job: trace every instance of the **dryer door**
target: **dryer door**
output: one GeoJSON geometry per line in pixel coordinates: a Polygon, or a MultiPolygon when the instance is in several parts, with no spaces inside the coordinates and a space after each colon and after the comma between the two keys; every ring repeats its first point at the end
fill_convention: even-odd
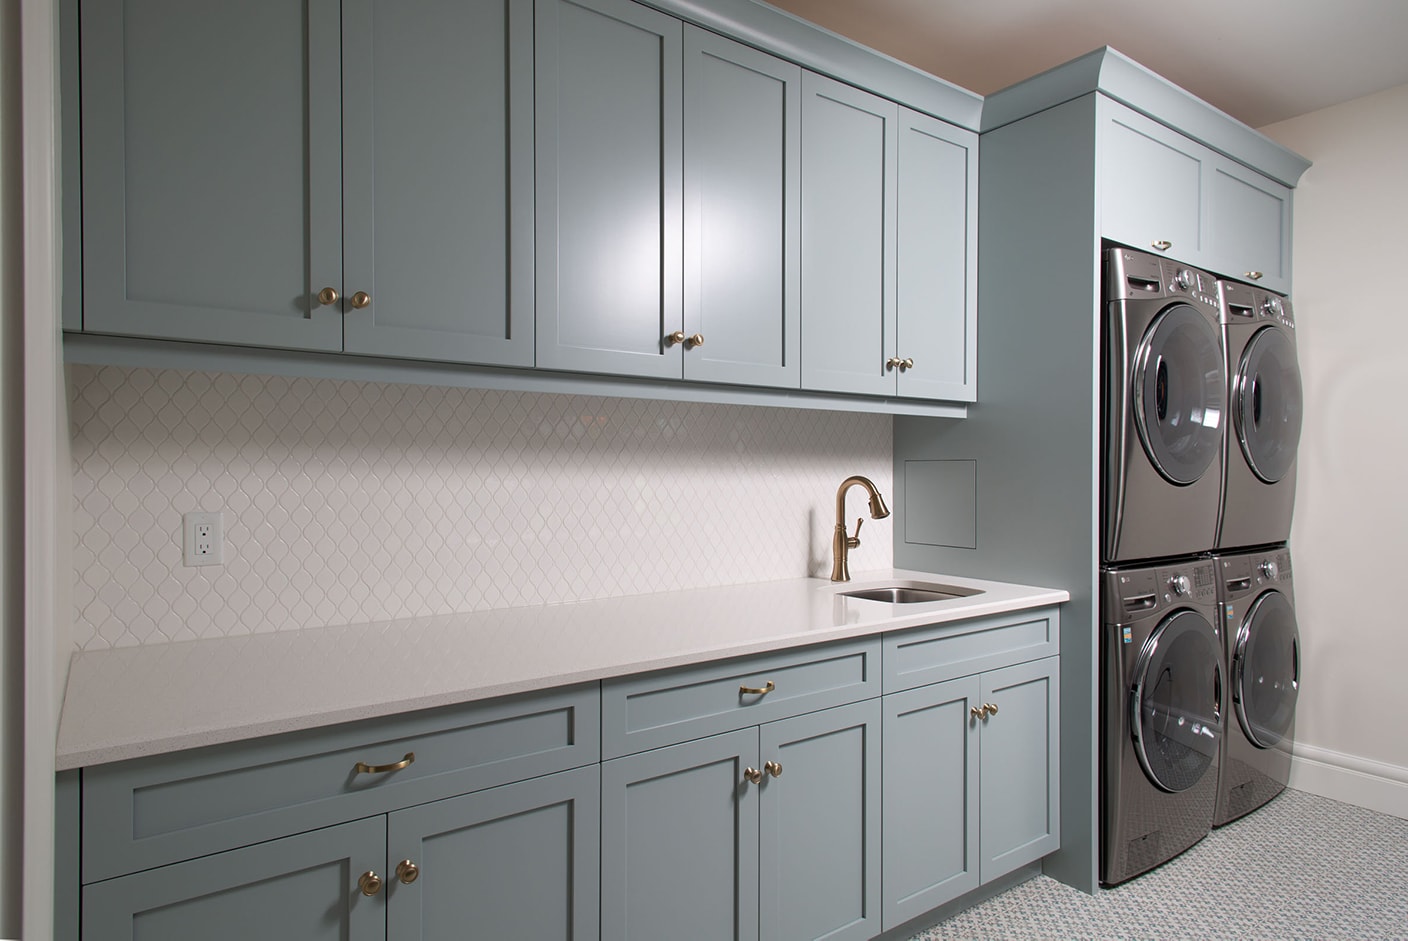
{"type": "Polygon", "coordinates": [[[1260,748],[1272,748],[1287,737],[1293,725],[1299,683],[1299,644],[1298,629],[1292,606],[1284,594],[1276,590],[1268,590],[1258,597],[1243,620],[1235,643],[1232,664],[1232,695],[1239,721],[1248,740],[1260,748]]]}
{"type": "Polygon", "coordinates": [[[1301,428],[1302,414],[1302,391],[1295,349],[1283,329],[1266,325],[1256,332],[1245,347],[1235,379],[1232,392],[1236,431],[1244,457],[1253,473],[1265,483],[1274,484],[1285,476],[1295,460],[1301,428]]]}
{"type": "Polygon", "coordinates": [[[1219,336],[1207,317],[1188,304],[1176,304],[1160,312],[1149,326],[1136,352],[1132,378],[1135,421],[1146,455],[1160,474],[1171,483],[1182,485],[1195,483],[1219,456],[1224,405],[1225,380],[1219,336]]]}
{"type": "Polygon", "coordinates": [[[1221,734],[1222,668],[1214,627],[1204,616],[1190,609],[1182,609],[1166,617],[1145,642],[1136,665],[1131,701],[1131,726],[1136,754],[1148,778],[1163,791],[1178,792],[1196,785],[1209,770],[1215,768],[1221,734]]]}

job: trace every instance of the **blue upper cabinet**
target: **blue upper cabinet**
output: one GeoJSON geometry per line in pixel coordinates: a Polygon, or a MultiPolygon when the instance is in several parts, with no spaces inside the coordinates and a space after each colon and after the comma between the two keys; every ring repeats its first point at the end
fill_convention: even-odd
{"type": "Polygon", "coordinates": [[[977,136],[850,86],[809,73],[804,77],[802,213],[802,384],[807,389],[866,394],[971,401],[976,398],[976,264],[977,136]]]}
{"type": "Polygon", "coordinates": [[[341,349],[343,320],[337,308],[318,303],[320,288],[342,284],[340,9],[337,0],[245,0],[178,5],[154,0],[92,0],[81,5],[82,73],[84,330],[95,332],[324,350],[341,349]]]}
{"type": "Polygon", "coordinates": [[[684,344],[667,339],[682,324],[682,22],[629,0],[538,0],[536,17],[537,227],[537,364],[551,368],[678,379],[684,344]]]}
{"type": "Polygon", "coordinates": [[[532,364],[532,255],[531,0],[476,0],[463,4],[374,0],[224,0],[194,6],[139,0],[87,0],[82,5],[83,327],[85,331],[222,343],[517,365],[532,364]]]}

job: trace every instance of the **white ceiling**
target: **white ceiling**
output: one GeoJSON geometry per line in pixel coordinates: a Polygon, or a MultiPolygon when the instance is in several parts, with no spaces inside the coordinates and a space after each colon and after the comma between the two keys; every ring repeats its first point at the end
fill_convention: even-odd
{"type": "Polygon", "coordinates": [[[770,0],[774,5],[984,96],[1106,44],[1255,128],[1408,82],[1408,0],[770,0]]]}

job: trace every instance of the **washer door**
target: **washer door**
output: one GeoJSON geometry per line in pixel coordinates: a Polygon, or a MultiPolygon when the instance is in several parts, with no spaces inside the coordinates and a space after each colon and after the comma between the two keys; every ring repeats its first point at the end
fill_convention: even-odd
{"type": "Polygon", "coordinates": [[[1138,658],[1131,697],[1131,726],[1136,754],[1148,778],[1163,791],[1180,792],[1197,784],[1210,769],[1214,769],[1221,735],[1222,670],[1215,629],[1201,614],[1187,608],[1167,616],[1145,642],[1138,658]]]}
{"type": "Polygon", "coordinates": [[[1218,334],[1205,316],[1188,304],[1176,304],[1157,314],[1136,350],[1133,374],[1133,402],[1137,429],[1146,454],[1159,473],[1170,482],[1182,486],[1196,482],[1218,457],[1224,408],[1225,378],[1218,334]]]}
{"type": "Polygon", "coordinates": [[[1281,742],[1289,733],[1293,724],[1299,684],[1299,646],[1298,629],[1292,606],[1283,593],[1273,589],[1265,592],[1255,600],[1243,621],[1235,643],[1232,665],[1232,695],[1239,721],[1247,739],[1260,748],[1270,748],[1281,742]]]}
{"type": "Polygon", "coordinates": [[[1290,469],[1296,456],[1302,421],[1302,391],[1295,349],[1285,332],[1278,327],[1266,326],[1257,331],[1245,347],[1233,387],[1233,407],[1237,434],[1243,454],[1251,470],[1263,482],[1273,484],[1282,479],[1290,469]]]}

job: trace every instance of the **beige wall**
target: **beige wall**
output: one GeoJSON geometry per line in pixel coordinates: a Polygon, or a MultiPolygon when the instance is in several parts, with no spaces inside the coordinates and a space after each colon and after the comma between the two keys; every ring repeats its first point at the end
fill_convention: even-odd
{"type": "Polygon", "coordinates": [[[1408,816],[1408,735],[1401,729],[1408,707],[1408,621],[1400,590],[1408,581],[1403,540],[1408,533],[1408,423],[1408,307],[1401,286],[1408,263],[1408,84],[1264,128],[1265,133],[1315,162],[1295,191],[1294,292],[1306,402],[1292,547],[1304,666],[1297,732],[1298,752],[1319,774],[1301,777],[1301,786],[1355,799],[1354,788],[1373,790],[1379,797],[1359,800],[1408,816]],[[1352,779],[1355,773],[1381,779],[1377,782],[1352,779]]]}

